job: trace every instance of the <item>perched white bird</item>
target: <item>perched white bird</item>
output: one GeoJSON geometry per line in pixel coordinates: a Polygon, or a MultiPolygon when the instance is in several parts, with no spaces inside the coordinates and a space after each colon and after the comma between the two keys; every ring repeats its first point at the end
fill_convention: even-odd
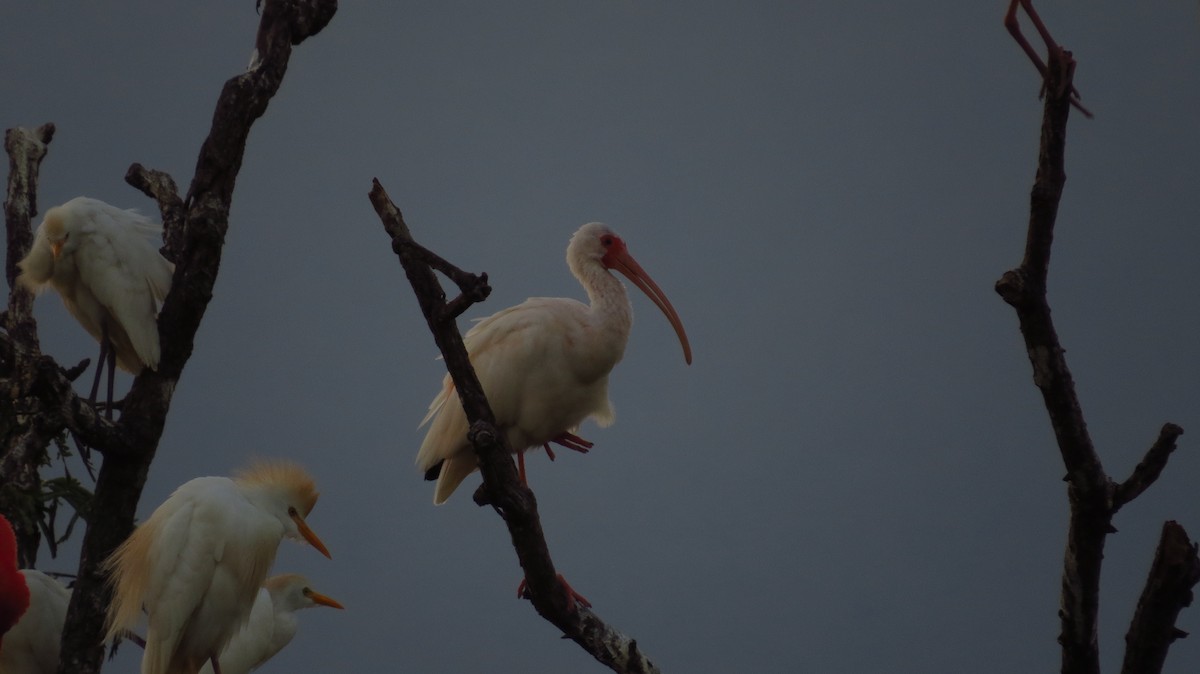
{"type": "MultiPolygon", "coordinates": [[[[317,606],[326,606],[339,609],[344,608],[340,603],[311,589],[311,584],[307,578],[297,574],[283,574],[267,579],[255,600],[248,622],[230,641],[218,658],[222,674],[245,674],[258,668],[285,647],[292,640],[298,629],[296,611],[317,606]]],[[[213,670],[210,662],[201,669],[201,674],[211,674],[213,670]]]]}
{"type": "Polygon", "coordinates": [[[58,670],[61,636],[71,592],[61,582],[37,570],[27,569],[19,571],[25,580],[29,593],[29,606],[17,624],[8,631],[0,645],[0,674],[55,674],[58,670]]]}
{"type": "Polygon", "coordinates": [[[21,272],[16,281],[36,293],[50,285],[60,294],[68,310],[89,333],[100,342],[101,350],[91,397],[95,399],[102,369],[109,367],[109,403],[111,398],[113,363],[135,375],[145,367],[156,369],[161,358],[157,322],[158,307],[170,289],[174,266],[158,253],[162,230],[160,225],[133,211],[120,209],[93,198],[78,197],[47,211],[28,254],[18,264],[21,272]]]}
{"type": "MultiPolygon", "coordinates": [[[[573,433],[588,416],[604,427],[614,418],[607,391],[608,374],[622,358],[632,323],[632,309],[623,285],[609,270],[616,270],[628,278],[663,311],[681,341],[686,362],[691,363],[691,350],[682,323],[666,296],[629,253],[623,240],[602,223],[587,223],[571,239],[566,256],[569,267],[588,293],[590,305],[566,298],[532,298],[482,320],[464,336],[470,359],[498,422],[523,469],[523,451],[553,442],[582,451],[591,446],[573,433]]],[[[433,503],[443,504],[465,477],[478,468],[476,456],[467,438],[468,424],[451,379],[447,374],[422,424],[432,421],[415,461],[429,480],[437,479],[433,503]]]]}
{"type": "Polygon", "coordinates": [[[19,621],[28,608],[30,601],[30,592],[24,576],[18,569],[17,545],[14,532],[9,521],[0,514],[0,649],[3,649],[5,636],[19,621]]]}
{"type": "Polygon", "coordinates": [[[328,557],[330,553],[305,522],[318,497],[313,480],[302,468],[287,462],[263,462],[230,478],[201,476],[180,486],[105,562],[115,594],[109,610],[109,639],[134,628],[144,607],[147,616],[146,650],[142,662],[142,674],[195,674],[207,660],[214,659],[245,622],[283,538],[304,539],[328,557]]]}

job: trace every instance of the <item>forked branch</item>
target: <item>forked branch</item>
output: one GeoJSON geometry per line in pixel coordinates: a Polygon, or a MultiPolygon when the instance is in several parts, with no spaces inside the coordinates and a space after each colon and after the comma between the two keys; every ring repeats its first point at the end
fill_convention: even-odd
{"type": "MultiPolygon", "coordinates": [[[[1111,521],[1118,509],[1145,491],[1160,475],[1183,429],[1173,424],[1165,424],[1157,440],[1128,480],[1118,485],[1108,477],[1090,438],[1071,375],[1053,323],[1047,296],[1047,281],[1055,222],[1065,181],[1065,147],[1067,123],[1071,105],[1078,106],[1071,81],[1075,63],[1070,54],[1055,44],[1026,0],[1019,0],[1032,16],[1049,49],[1048,62],[1040,68],[1045,74],[1045,104],[1037,173],[1031,195],[1030,217],[1024,258],[1019,268],[1006,272],[996,285],[996,290],[1017,312],[1036,386],[1040,389],[1066,470],[1070,508],[1070,519],[1062,582],[1060,617],[1063,674],[1099,674],[1098,620],[1101,567],[1106,536],[1116,531],[1111,521]]],[[[1167,618],[1163,611],[1139,611],[1129,633],[1138,635],[1137,643],[1161,645],[1162,657],[1175,632],[1174,621],[1177,610],[1167,618]]],[[[1174,594],[1168,603],[1182,607],[1183,591],[1190,602],[1190,587],[1197,582],[1169,581],[1163,575],[1165,567],[1155,564],[1144,596],[1161,597],[1174,594]]],[[[1176,524],[1172,531],[1186,543],[1186,534],[1176,524]]],[[[1149,674],[1161,669],[1161,659],[1157,669],[1132,670],[1149,674]]],[[[1196,549],[1188,543],[1184,546],[1194,558],[1196,549]]],[[[1136,656],[1139,663],[1148,662],[1143,656],[1136,656]]],[[[1015,0],[1008,14],[1015,13],[1015,0]]]]}

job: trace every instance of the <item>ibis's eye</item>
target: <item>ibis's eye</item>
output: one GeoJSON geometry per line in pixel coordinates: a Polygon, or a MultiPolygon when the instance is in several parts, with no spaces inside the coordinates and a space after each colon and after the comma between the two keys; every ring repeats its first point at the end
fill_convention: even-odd
{"type": "Polygon", "coordinates": [[[304,587],[302,590],[302,594],[307,597],[311,597],[312,593],[312,589],[308,587],[304,587]]]}
{"type": "Polygon", "coordinates": [[[288,510],[288,514],[290,517],[294,517],[298,516],[298,512],[295,507],[293,507],[289,506],[288,510]]]}
{"type": "Polygon", "coordinates": [[[614,241],[613,236],[609,235],[605,235],[601,237],[601,242],[604,247],[610,247],[614,241]]]}

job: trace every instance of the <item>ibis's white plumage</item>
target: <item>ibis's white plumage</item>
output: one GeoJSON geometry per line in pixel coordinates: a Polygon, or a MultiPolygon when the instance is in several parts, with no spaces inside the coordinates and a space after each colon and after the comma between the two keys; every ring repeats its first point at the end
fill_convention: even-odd
{"type": "MultiPolygon", "coordinates": [[[[681,340],[687,362],[691,361],[690,347],[679,318],[661,290],[630,256],[623,241],[605,225],[591,222],[576,232],[567,249],[568,266],[587,292],[591,304],[563,298],[532,298],[482,320],[463,337],[469,356],[500,427],[505,430],[510,447],[517,452],[542,445],[574,430],[590,416],[602,426],[612,422],[614,413],[607,392],[608,374],[622,358],[632,324],[632,309],[623,284],[608,270],[615,269],[637,284],[666,315],[681,340]]],[[[415,461],[428,475],[441,464],[433,502],[443,503],[467,475],[477,469],[477,461],[467,438],[468,422],[448,374],[424,421],[431,423],[415,461]]]]}
{"type": "Polygon", "coordinates": [[[137,625],[144,607],[148,623],[142,674],[195,674],[207,659],[214,658],[245,622],[283,538],[303,538],[327,556],[328,552],[304,521],[318,497],[312,479],[296,465],[280,462],[257,465],[233,478],[199,477],[180,486],[114,553],[106,564],[115,593],[109,611],[109,637],[117,636],[137,625]]]}
{"type": "Polygon", "coordinates": [[[156,369],[161,358],[156,318],[158,306],[169,291],[174,266],[157,252],[161,242],[162,226],[134,211],[123,210],[96,199],[78,197],[47,211],[28,254],[18,265],[21,270],[18,282],[37,293],[49,285],[59,293],[69,311],[98,342],[106,334],[116,353],[116,362],[122,369],[137,374],[145,366],[156,369]]]}
{"type": "Polygon", "coordinates": [[[29,606],[19,621],[3,637],[0,647],[0,674],[55,674],[58,668],[61,634],[71,593],[61,582],[37,570],[26,569],[20,571],[26,582],[29,592],[29,606]]]}
{"type": "MultiPolygon", "coordinates": [[[[221,674],[245,674],[258,668],[285,647],[294,637],[298,628],[297,611],[318,606],[327,606],[339,609],[343,608],[338,602],[313,590],[308,579],[298,574],[283,574],[267,579],[256,598],[247,623],[230,641],[219,657],[221,674]]],[[[201,670],[201,674],[211,674],[214,670],[209,662],[201,670]]]]}

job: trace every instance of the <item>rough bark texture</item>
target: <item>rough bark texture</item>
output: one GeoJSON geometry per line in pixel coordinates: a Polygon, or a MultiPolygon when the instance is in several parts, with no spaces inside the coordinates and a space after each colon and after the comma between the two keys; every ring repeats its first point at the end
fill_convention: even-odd
{"type": "Polygon", "coordinates": [[[32,244],[31,220],[37,213],[36,199],[39,169],[55,130],[54,124],[46,124],[35,129],[11,128],[5,133],[5,147],[10,167],[5,204],[7,258],[5,268],[5,277],[10,289],[8,307],[0,318],[0,328],[13,339],[0,342],[0,382],[5,386],[2,395],[13,403],[0,408],[0,447],[7,448],[0,460],[0,509],[11,521],[18,543],[18,563],[23,568],[34,568],[41,540],[38,524],[40,516],[30,495],[41,493],[41,485],[38,470],[47,447],[57,431],[42,422],[41,402],[31,394],[36,387],[36,371],[27,365],[40,355],[36,324],[32,314],[32,293],[16,287],[17,263],[32,244]],[[17,344],[26,344],[32,353],[20,348],[17,344]]]}
{"type": "MultiPolygon", "coordinates": [[[[60,670],[64,674],[89,674],[100,671],[108,591],[98,566],[131,531],[137,504],[163,428],[177,381],[192,351],[194,337],[208,304],[217,275],[234,187],[251,126],[265,111],[285,75],[292,46],[322,30],[338,8],[336,0],[266,0],[256,40],[256,57],[248,71],[227,81],[218,100],[210,132],[202,147],[186,201],[179,198],[169,176],[133,166],[126,180],[159,202],[165,225],[166,253],[177,265],[171,290],[160,311],[159,326],[162,355],[158,371],[146,370],[136,377],[116,423],[107,422],[73,392],[68,377],[52,360],[39,354],[35,329],[7,319],[0,340],[1,376],[14,368],[18,375],[3,382],[7,388],[33,382],[20,391],[38,402],[38,423],[55,433],[65,427],[103,455],[94,490],[93,511],[100,514],[85,529],[77,579],[64,630],[60,670]]],[[[23,206],[7,205],[9,281],[12,261],[22,259],[29,246],[30,218],[34,210],[33,190],[24,188],[23,206]]],[[[28,312],[28,292],[15,290],[9,304],[28,312]]],[[[6,459],[22,446],[11,442],[3,447],[6,459]]],[[[23,177],[25,186],[36,185],[36,169],[33,178],[23,177]]],[[[14,181],[10,179],[10,203],[14,181]]],[[[18,156],[9,148],[14,163],[18,156]]]]}
{"type": "Polygon", "coordinates": [[[369,195],[406,273],[471,423],[469,437],[478,455],[483,482],[477,502],[492,505],[506,523],[527,582],[530,597],[536,611],[603,664],[617,672],[643,674],[659,671],[639,649],[637,642],[604,623],[595,613],[581,606],[569,611],[566,592],[559,581],[543,535],[534,493],[519,481],[514,461],[472,367],[454,319],[473,303],[483,301],[490,291],[485,273],[477,276],[463,272],[415,242],[401,214],[376,180],[369,195]],[[441,271],[459,287],[461,294],[448,303],[433,269],[441,271]]]}
{"type": "Polygon", "coordinates": [[[1121,674],[1137,674],[1161,671],[1170,645],[1177,638],[1187,637],[1187,633],[1175,628],[1175,622],[1180,611],[1191,604],[1193,597],[1192,589],[1200,579],[1200,559],[1197,555],[1197,546],[1191,542],[1183,528],[1174,521],[1164,523],[1160,540],[1146,585],[1140,599],[1126,639],[1126,651],[1121,674]]]}
{"type": "MultiPolygon", "coordinates": [[[[1111,518],[1121,507],[1138,496],[1158,478],[1183,430],[1174,424],[1163,425],[1158,438],[1128,480],[1118,485],[1108,477],[1091,441],[1066,360],[1052,321],[1046,290],[1054,226],[1065,181],[1065,151],[1066,129],[1072,98],[1073,57],[1046,37],[1049,50],[1045,86],[1045,105],[1037,173],[1031,196],[1030,218],[1024,258],[1020,267],[1005,273],[995,286],[997,291],[1016,311],[1032,367],[1034,382],[1041,392],[1065,467],[1070,510],[1070,518],[1062,581],[1060,615],[1063,674],[1100,674],[1097,628],[1100,578],[1106,535],[1115,532],[1111,518]]],[[[1162,657],[1174,631],[1175,610],[1166,621],[1163,612],[1139,611],[1130,632],[1140,634],[1139,643],[1162,643],[1162,657]]],[[[1155,596],[1175,593],[1171,601],[1178,604],[1184,591],[1190,601],[1191,584],[1166,582],[1159,574],[1164,571],[1153,571],[1146,590],[1156,586],[1155,596]]],[[[1161,658],[1156,668],[1129,670],[1148,673],[1161,671],[1161,658]]],[[[1182,529],[1175,525],[1186,547],[1190,546],[1182,529]]]]}

